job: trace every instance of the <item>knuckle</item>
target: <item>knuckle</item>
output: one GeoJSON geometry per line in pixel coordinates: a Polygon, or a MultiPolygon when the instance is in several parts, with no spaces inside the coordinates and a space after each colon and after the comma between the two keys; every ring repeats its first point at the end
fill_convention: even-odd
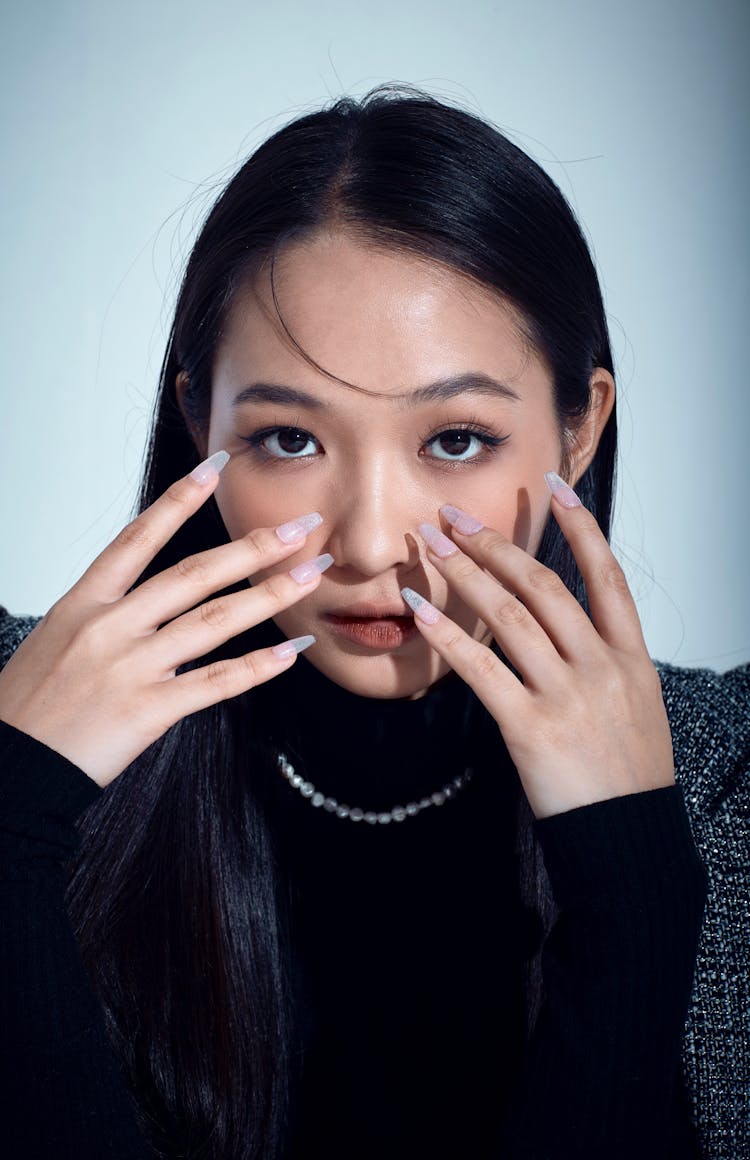
{"type": "Polygon", "coordinates": [[[43,617],[40,623],[55,630],[65,625],[69,618],[72,604],[71,595],[70,591],[52,604],[43,617]]]}
{"type": "Polygon", "coordinates": [[[453,651],[460,645],[463,635],[460,630],[456,629],[448,631],[443,641],[443,646],[448,650],[453,651]]]}
{"type": "Polygon", "coordinates": [[[524,621],[528,615],[526,608],[518,600],[512,599],[499,605],[495,612],[495,618],[500,624],[514,626],[524,621]]]}
{"type": "Polygon", "coordinates": [[[482,546],[491,553],[496,554],[506,552],[511,545],[510,541],[501,533],[493,529],[487,533],[482,546]]]}
{"type": "Polygon", "coordinates": [[[529,587],[544,594],[551,593],[556,594],[560,592],[564,589],[564,584],[558,575],[550,569],[539,564],[531,570],[528,575],[528,581],[529,587]]]}
{"type": "Polygon", "coordinates": [[[479,679],[485,679],[493,675],[496,670],[496,659],[492,652],[486,648],[482,648],[474,657],[471,665],[473,674],[479,679]]]}
{"type": "Polygon", "coordinates": [[[229,670],[227,661],[211,661],[202,670],[204,680],[208,687],[219,693],[225,688],[228,682],[229,670]]]}
{"type": "Polygon", "coordinates": [[[628,584],[622,568],[614,559],[610,559],[599,569],[599,581],[603,587],[618,594],[625,594],[629,592],[628,584]]]}
{"type": "Polygon", "coordinates": [[[244,536],[243,541],[248,548],[252,557],[261,557],[267,552],[268,543],[263,531],[259,529],[255,529],[244,536]]]}
{"type": "Polygon", "coordinates": [[[231,614],[226,600],[219,599],[201,605],[198,611],[201,621],[207,626],[213,628],[220,628],[226,626],[231,619],[231,614]]]}
{"type": "Polygon", "coordinates": [[[253,685],[260,683],[261,675],[259,668],[258,659],[254,653],[246,654],[239,658],[238,662],[243,678],[243,683],[249,682],[253,685]]]}
{"type": "Polygon", "coordinates": [[[284,583],[284,578],[279,575],[275,575],[264,580],[263,587],[266,594],[274,604],[282,605],[288,603],[290,594],[284,583]]]}
{"type": "Polygon", "coordinates": [[[194,493],[193,489],[186,486],[185,480],[181,479],[170,485],[163,494],[162,498],[167,505],[182,509],[193,506],[194,500],[194,493]]]}
{"type": "Polygon", "coordinates": [[[587,509],[581,508],[577,510],[579,517],[577,531],[577,535],[587,540],[590,539],[598,543],[603,541],[606,543],[603,533],[594,515],[587,509]]]}
{"type": "Polygon", "coordinates": [[[71,635],[71,644],[74,650],[78,655],[89,656],[95,656],[105,651],[105,643],[112,641],[112,629],[104,613],[94,613],[78,623],[74,628],[71,635]]]}
{"type": "Polygon", "coordinates": [[[155,549],[157,545],[151,532],[145,522],[139,518],[122,528],[115,538],[114,545],[126,551],[155,549]]]}
{"type": "Polygon", "coordinates": [[[179,579],[186,580],[199,583],[204,580],[208,579],[210,571],[210,565],[203,554],[196,554],[179,560],[174,566],[174,574],[179,579]]]}
{"type": "Polygon", "coordinates": [[[477,565],[471,560],[464,557],[459,560],[454,567],[453,574],[453,579],[459,582],[467,581],[474,577],[478,571],[477,565]]]}

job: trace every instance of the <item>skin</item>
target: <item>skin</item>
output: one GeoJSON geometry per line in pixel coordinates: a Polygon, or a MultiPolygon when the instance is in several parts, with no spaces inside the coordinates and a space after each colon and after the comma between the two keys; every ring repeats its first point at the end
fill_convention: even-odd
{"type": "MultiPolygon", "coordinates": [[[[414,697],[452,670],[472,688],[499,725],[533,812],[540,818],[613,797],[675,784],[671,740],[657,673],[647,654],[634,604],[623,574],[594,519],[565,487],[550,498],[543,473],[567,469],[569,483],[578,480],[594,454],[615,394],[611,374],[596,367],[591,376],[592,407],[571,436],[561,432],[554,412],[549,371],[528,344],[512,311],[485,289],[453,271],[340,234],[322,234],[284,252],[275,283],[285,319],[297,342],[326,370],[364,390],[354,391],[308,365],[278,325],[264,271],[236,300],[216,359],[208,429],[192,432],[201,455],[225,448],[233,455],[220,477],[209,465],[201,479],[179,479],[113,541],[32,631],[0,674],[0,717],[67,757],[103,787],[180,718],[272,679],[295,662],[267,648],[177,675],[179,668],[271,616],[289,637],[315,632],[318,640],[307,655],[320,670],[346,688],[369,697],[414,697]],[[414,616],[419,635],[394,652],[381,653],[343,642],[326,625],[325,613],[360,601],[398,603],[400,586],[411,587],[431,603],[414,616]],[[214,492],[231,541],[190,558],[128,591],[161,547],[214,492]],[[550,512],[568,541],[587,585],[591,621],[555,574],[533,559],[550,512]],[[459,464],[436,458],[436,433],[477,421],[507,439],[489,455],[459,464]],[[515,395],[460,393],[446,402],[415,405],[415,393],[429,382],[469,371],[498,379],[515,395]],[[310,429],[315,437],[302,461],[281,460],[242,439],[272,425],[310,429]],[[307,403],[230,406],[239,390],[261,379],[307,391],[307,403]],[[284,544],[273,528],[315,509],[324,520],[309,536],[284,544]],[[293,566],[328,550],[336,562],[325,574],[297,583],[293,566]],[[468,535],[448,524],[444,503],[468,512],[483,525],[468,535]],[[440,524],[447,534],[434,551],[417,528],[422,523],[440,524]],[[252,585],[227,596],[213,595],[245,577],[252,585]],[[485,646],[495,639],[520,677],[485,646]]],[[[480,446],[470,439],[460,456],[471,459],[480,446]]]]}
{"type": "MultiPolygon", "coordinates": [[[[440,525],[439,506],[448,502],[468,511],[534,555],[551,507],[544,472],[562,467],[561,433],[554,409],[550,371],[526,341],[515,314],[493,293],[451,269],[340,234],[324,233],[286,250],[275,266],[274,283],[284,322],[296,341],[322,368],[370,394],[348,388],[308,364],[284,331],[272,300],[269,267],[265,265],[235,303],[215,359],[208,436],[196,433],[201,455],[224,448],[233,455],[216,492],[217,505],[233,540],[255,527],[277,524],[309,510],[321,512],[325,523],[307,539],[311,553],[331,552],[335,560],[314,595],[274,618],[287,637],[313,633],[317,642],[306,655],[327,677],[358,695],[387,698],[417,696],[449,671],[449,665],[420,636],[396,650],[376,653],[333,632],[324,614],[359,604],[385,604],[408,612],[398,593],[406,585],[425,595],[475,640],[488,639],[487,626],[432,567],[417,526],[425,521],[440,525]],[[518,398],[466,392],[446,401],[410,404],[415,388],[470,371],[481,372],[510,387],[518,398]],[[497,448],[484,447],[476,438],[452,462],[439,440],[427,444],[424,436],[476,421],[507,441],[497,448]],[[240,389],[257,381],[303,390],[322,406],[258,402],[232,406],[240,389]],[[272,436],[261,449],[247,446],[246,437],[276,424],[302,428],[313,436],[298,458],[281,458],[282,448],[272,436]]],[[[612,404],[613,384],[608,372],[599,372],[594,389],[596,406],[580,432],[574,458],[574,479],[585,469],[612,404]]]]}

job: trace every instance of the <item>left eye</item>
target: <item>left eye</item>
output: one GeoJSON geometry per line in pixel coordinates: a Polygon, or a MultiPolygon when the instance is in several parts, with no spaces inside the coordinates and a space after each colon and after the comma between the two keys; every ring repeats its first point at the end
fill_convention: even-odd
{"type": "Polygon", "coordinates": [[[427,446],[433,446],[432,457],[447,460],[469,460],[474,458],[483,450],[486,440],[472,431],[459,429],[452,429],[442,431],[427,441],[427,446]]]}
{"type": "Polygon", "coordinates": [[[257,441],[268,453],[279,458],[301,458],[315,454],[317,447],[317,442],[311,434],[303,429],[289,428],[278,428],[272,431],[261,434],[257,441]]]}

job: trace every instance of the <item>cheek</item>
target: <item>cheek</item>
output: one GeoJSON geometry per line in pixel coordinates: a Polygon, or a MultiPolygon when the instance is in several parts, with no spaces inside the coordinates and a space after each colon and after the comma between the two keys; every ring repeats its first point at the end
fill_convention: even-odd
{"type": "MultiPolygon", "coordinates": [[[[234,540],[258,528],[274,527],[300,513],[291,511],[289,503],[281,489],[270,488],[255,480],[251,486],[246,483],[239,485],[230,478],[222,477],[215,493],[215,500],[224,524],[231,539],[234,540]]],[[[225,474],[229,469],[230,465],[225,470],[225,474]]]]}
{"type": "Polygon", "coordinates": [[[543,487],[532,490],[527,486],[505,486],[502,490],[503,494],[494,499],[487,497],[486,493],[482,496],[466,496],[463,503],[456,499],[457,505],[481,520],[485,525],[498,531],[533,556],[538,549],[549,512],[550,504],[549,492],[543,480],[543,487]]]}

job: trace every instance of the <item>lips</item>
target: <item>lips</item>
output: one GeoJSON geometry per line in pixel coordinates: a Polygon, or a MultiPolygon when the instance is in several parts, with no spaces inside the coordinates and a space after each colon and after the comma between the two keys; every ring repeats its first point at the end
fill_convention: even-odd
{"type": "Polygon", "coordinates": [[[336,633],[354,643],[368,648],[382,651],[397,648],[417,636],[418,632],[411,615],[405,614],[403,606],[396,608],[392,605],[358,605],[326,614],[325,618],[336,633]]]}
{"type": "Polygon", "coordinates": [[[404,603],[402,602],[397,605],[354,605],[345,609],[334,610],[326,615],[336,619],[352,619],[356,620],[375,619],[384,619],[394,617],[402,618],[406,616],[404,603]]]}

